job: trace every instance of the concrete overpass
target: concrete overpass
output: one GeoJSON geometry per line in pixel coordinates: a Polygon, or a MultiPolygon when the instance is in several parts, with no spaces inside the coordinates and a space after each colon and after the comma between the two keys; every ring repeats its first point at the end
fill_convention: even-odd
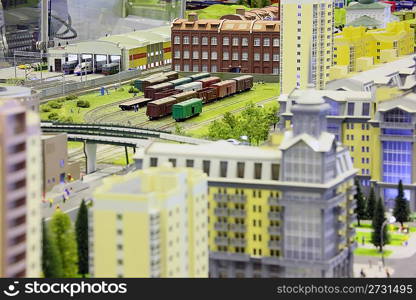
{"type": "Polygon", "coordinates": [[[69,141],[84,142],[84,153],[86,157],[86,165],[87,175],[97,170],[96,156],[97,144],[109,144],[119,146],[124,146],[126,151],[126,162],[128,163],[128,156],[127,147],[132,147],[134,152],[137,147],[145,147],[150,143],[150,139],[160,139],[183,143],[196,144],[200,144],[207,143],[208,141],[179,135],[175,135],[166,131],[116,125],[102,124],[74,124],[64,123],[42,122],[41,125],[42,132],[47,133],[67,133],[69,141]]]}

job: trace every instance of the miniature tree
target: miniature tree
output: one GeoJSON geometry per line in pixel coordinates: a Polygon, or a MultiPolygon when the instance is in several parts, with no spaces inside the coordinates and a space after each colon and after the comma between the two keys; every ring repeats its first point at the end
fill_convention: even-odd
{"type": "Polygon", "coordinates": [[[404,194],[402,180],[400,180],[398,184],[398,194],[396,198],[395,199],[395,206],[393,212],[393,214],[397,221],[401,223],[401,227],[403,227],[403,222],[407,222],[409,220],[410,214],[410,210],[409,203],[405,197],[404,194]]]}
{"type": "Polygon", "coordinates": [[[372,220],[374,215],[374,212],[376,204],[376,199],[375,192],[373,187],[371,187],[369,196],[367,202],[367,210],[366,208],[367,214],[367,218],[370,220],[372,220]]]}
{"type": "Polygon", "coordinates": [[[260,6],[265,7],[272,5],[271,4],[271,0],[262,0],[262,5],[260,6]]]}
{"type": "Polygon", "coordinates": [[[67,278],[75,278],[78,274],[78,261],[77,248],[74,231],[71,221],[68,215],[64,213],[58,209],[52,217],[51,224],[51,229],[53,238],[55,241],[62,258],[62,271],[63,269],[62,277],[67,278]]]}
{"type": "Polygon", "coordinates": [[[88,209],[84,199],[83,199],[80,206],[75,224],[77,245],[78,249],[78,270],[82,277],[89,273],[89,246],[88,223],[88,209]]]}
{"type": "Polygon", "coordinates": [[[61,256],[54,239],[51,236],[51,232],[46,224],[45,220],[42,220],[42,266],[43,274],[45,278],[58,278],[62,277],[63,270],[62,269],[62,263],[61,256]]]}
{"type": "Polygon", "coordinates": [[[366,218],[366,213],[367,215],[366,209],[366,205],[364,196],[361,190],[361,186],[358,179],[356,177],[355,182],[355,183],[357,191],[354,197],[356,201],[356,207],[355,212],[357,215],[358,226],[360,226],[360,220],[362,220],[366,218]]]}
{"type": "Polygon", "coordinates": [[[389,240],[388,232],[387,230],[387,226],[384,226],[383,231],[383,244],[381,241],[381,231],[384,221],[386,220],[385,215],[385,210],[383,201],[380,197],[378,201],[377,201],[372,222],[372,226],[373,230],[371,237],[371,241],[374,246],[379,247],[379,251],[381,252],[383,248],[384,245],[388,244],[389,240]]]}

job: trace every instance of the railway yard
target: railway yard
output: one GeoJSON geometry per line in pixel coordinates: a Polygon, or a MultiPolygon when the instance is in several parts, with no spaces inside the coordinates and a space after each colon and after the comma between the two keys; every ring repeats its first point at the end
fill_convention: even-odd
{"type": "MultiPolygon", "coordinates": [[[[55,113],[64,118],[70,116],[73,123],[93,123],[112,124],[170,131],[175,132],[179,126],[184,134],[198,138],[205,137],[210,123],[215,120],[220,119],[227,112],[234,114],[240,113],[246,105],[253,103],[263,107],[270,107],[277,104],[277,96],[279,92],[279,85],[275,83],[262,83],[254,82],[251,89],[237,93],[233,93],[220,99],[205,101],[202,107],[202,112],[179,122],[175,121],[170,113],[161,117],[150,119],[148,114],[146,105],[140,107],[136,106],[129,110],[121,110],[120,105],[127,103],[135,103],[136,99],[141,102],[145,94],[139,90],[131,91],[132,85],[124,85],[117,89],[106,89],[103,93],[99,91],[90,92],[72,100],[61,101],[51,100],[41,106],[41,118],[46,121],[51,113],[55,113]],[[89,102],[89,107],[78,107],[77,103],[81,100],[89,102]],[[51,101],[60,103],[59,108],[51,108],[51,101]]],[[[98,163],[103,165],[112,163],[121,164],[126,164],[124,148],[115,146],[102,145],[97,149],[98,163]]],[[[71,160],[83,160],[82,143],[72,143],[69,149],[71,160]]],[[[192,91],[184,92],[180,91],[184,94],[188,93],[192,96],[192,91]]],[[[222,81],[222,86],[227,85],[227,81],[222,81]]],[[[187,100],[194,97],[187,97],[180,101],[187,100]]]]}

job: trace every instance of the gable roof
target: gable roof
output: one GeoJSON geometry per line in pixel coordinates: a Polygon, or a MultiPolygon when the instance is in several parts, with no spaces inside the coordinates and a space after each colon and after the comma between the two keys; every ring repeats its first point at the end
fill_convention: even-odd
{"type": "Polygon", "coordinates": [[[281,150],[286,150],[290,148],[299,142],[302,141],[311,148],[314,152],[329,152],[332,146],[335,141],[335,137],[333,134],[326,132],[322,132],[319,138],[316,138],[308,134],[304,133],[293,137],[293,131],[286,131],[284,134],[283,140],[279,148],[281,150]]]}
{"type": "Polygon", "coordinates": [[[347,26],[359,27],[363,26],[364,27],[379,27],[383,24],[382,23],[373,18],[370,17],[366,15],[364,15],[360,17],[347,24],[347,26]]]}
{"type": "Polygon", "coordinates": [[[383,9],[387,7],[390,7],[390,5],[382,2],[375,2],[368,4],[362,4],[357,2],[346,7],[346,10],[358,10],[377,9],[383,9]]]}

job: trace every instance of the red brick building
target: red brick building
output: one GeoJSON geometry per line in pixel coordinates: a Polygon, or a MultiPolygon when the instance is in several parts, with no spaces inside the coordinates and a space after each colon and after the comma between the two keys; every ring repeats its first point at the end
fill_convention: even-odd
{"type": "Polygon", "coordinates": [[[250,73],[279,74],[279,64],[280,60],[279,53],[280,21],[264,20],[198,20],[196,14],[190,14],[188,19],[177,19],[172,24],[172,69],[178,71],[205,72],[235,72],[250,73]]]}

